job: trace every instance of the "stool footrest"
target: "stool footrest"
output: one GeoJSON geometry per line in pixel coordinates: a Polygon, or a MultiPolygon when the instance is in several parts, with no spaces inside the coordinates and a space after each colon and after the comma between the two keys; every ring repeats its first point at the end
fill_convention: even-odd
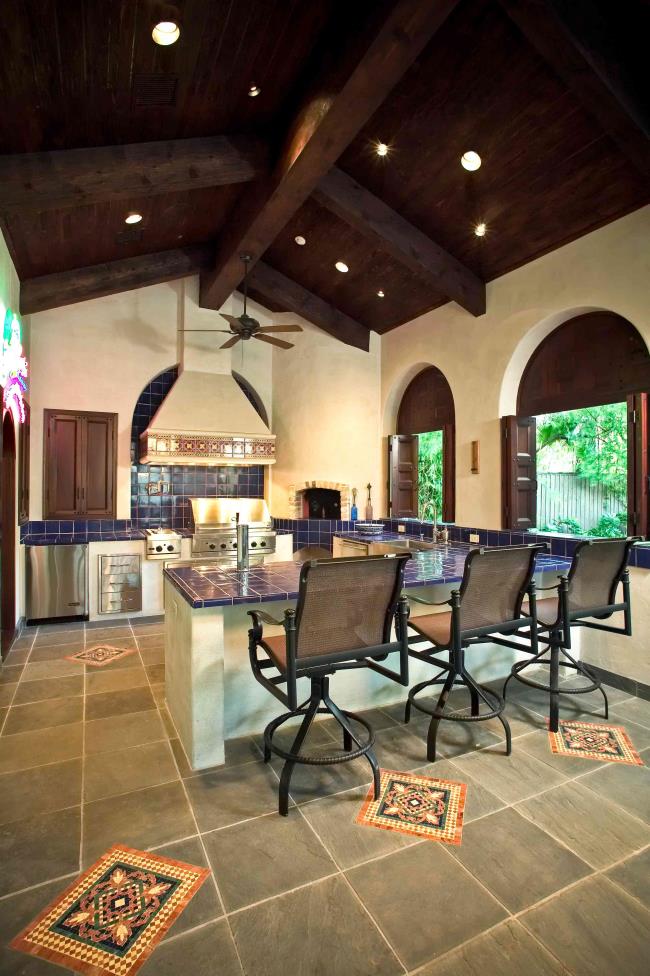
{"type": "MultiPolygon", "coordinates": [[[[301,764],[318,766],[339,764],[353,760],[365,755],[374,746],[375,738],[373,729],[364,719],[352,712],[340,710],[345,717],[362,725],[368,733],[368,740],[354,751],[337,753],[330,756],[312,756],[301,753],[294,753],[284,750],[273,742],[273,735],[280,726],[292,718],[307,716],[308,708],[304,707],[295,711],[287,713],[273,720],[264,730],[264,740],[266,748],[276,755],[285,760],[301,764]]],[[[316,713],[334,715],[328,707],[319,707],[316,713]]]]}

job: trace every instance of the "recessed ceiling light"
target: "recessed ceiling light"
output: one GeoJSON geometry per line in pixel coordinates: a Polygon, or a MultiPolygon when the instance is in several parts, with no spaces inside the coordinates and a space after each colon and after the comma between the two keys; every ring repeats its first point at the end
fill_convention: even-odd
{"type": "Polygon", "coordinates": [[[260,93],[262,89],[258,86],[254,84],[249,87],[248,94],[251,97],[257,97],[260,93]]]}
{"type": "Polygon", "coordinates": [[[142,221],[142,215],[134,212],[135,213],[130,213],[126,216],[125,221],[126,224],[136,224],[142,221]]]}
{"type": "Polygon", "coordinates": [[[336,269],[341,272],[345,273],[349,271],[348,265],[341,261],[337,261],[335,265],[336,269]]]}
{"type": "Polygon", "coordinates": [[[480,168],[482,161],[480,155],[474,151],[466,151],[461,158],[461,163],[464,168],[469,171],[475,171],[480,168]]]}
{"type": "Polygon", "coordinates": [[[485,237],[487,229],[485,222],[479,222],[475,227],[474,232],[477,237],[485,237]]]}
{"type": "Polygon", "coordinates": [[[161,46],[168,46],[174,44],[178,39],[180,35],[180,28],[176,21],[161,21],[154,26],[152,32],[152,37],[155,43],[161,46]]]}
{"type": "Polygon", "coordinates": [[[386,157],[389,152],[389,147],[386,143],[380,142],[376,144],[375,150],[378,156],[382,157],[386,157]]]}
{"type": "Polygon", "coordinates": [[[300,246],[304,246],[306,243],[306,239],[305,237],[301,235],[297,235],[294,239],[296,244],[300,246]]]}
{"type": "Polygon", "coordinates": [[[377,296],[381,298],[385,297],[385,292],[381,289],[377,291],[377,296]]]}

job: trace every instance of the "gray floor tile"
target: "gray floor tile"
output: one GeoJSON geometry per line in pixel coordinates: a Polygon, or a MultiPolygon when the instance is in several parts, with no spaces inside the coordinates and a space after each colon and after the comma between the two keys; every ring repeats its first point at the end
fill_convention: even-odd
{"type": "Polygon", "coordinates": [[[230,920],[245,972],[251,976],[331,976],[396,976],[403,973],[401,966],[343,879],[336,876],[265,902],[231,916],[230,920]]]}
{"type": "MultiPolygon", "coordinates": [[[[165,939],[172,938],[190,929],[223,916],[223,910],[217,892],[213,875],[210,874],[178,918],[174,922],[165,939]]],[[[156,848],[156,854],[199,867],[210,867],[199,836],[156,848]]]]}
{"type": "Polygon", "coordinates": [[[601,795],[595,804],[593,792],[579,782],[572,782],[560,786],[517,806],[517,810],[550,834],[558,837],[575,853],[595,868],[604,868],[650,843],[650,829],[635,818],[629,816],[618,806],[601,795]]]}
{"type": "Polygon", "coordinates": [[[126,690],[133,688],[148,686],[146,671],[141,667],[114,670],[109,667],[105,670],[101,669],[88,669],[88,674],[86,680],[86,694],[91,695],[126,690]]]}
{"type": "MultiPolygon", "coordinates": [[[[313,722],[303,743],[301,750],[302,754],[308,754],[319,746],[329,747],[332,751],[333,738],[330,733],[331,723],[322,720],[313,722]]],[[[274,734],[273,739],[274,744],[284,750],[290,750],[299,730],[300,723],[296,722],[282,727],[274,734]]],[[[263,734],[257,734],[252,737],[260,753],[263,753],[263,734]]],[[[338,742],[338,724],[336,730],[338,742]]]]}
{"type": "Polygon", "coordinates": [[[9,711],[9,707],[0,707],[0,730],[2,730],[4,723],[9,711]]]}
{"type": "Polygon", "coordinates": [[[149,665],[148,663],[145,667],[146,673],[149,681],[152,685],[159,684],[164,684],[165,678],[165,668],[164,664],[155,664],[149,665]]]}
{"type": "MultiPolygon", "coordinates": [[[[58,967],[44,960],[14,951],[7,946],[9,942],[38,916],[43,909],[58,896],[72,882],[73,876],[65,880],[56,880],[3,900],[0,912],[0,972],[5,976],[56,976],[58,967]]],[[[58,969],[58,973],[63,973],[64,969],[58,969]]]]}
{"type": "Polygon", "coordinates": [[[463,832],[462,846],[450,848],[452,854],[502,902],[514,914],[565,886],[590,873],[591,867],[513,809],[504,809],[468,825],[463,832]]]}
{"type": "Polygon", "coordinates": [[[6,661],[8,665],[23,665],[28,659],[31,652],[31,648],[26,646],[14,651],[10,651],[6,661]]]}
{"type": "Polygon", "coordinates": [[[506,805],[504,801],[490,792],[451,761],[441,759],[417,770],[417,774],[430,777],[465,783],[467,787],[465,808],[463,819],[465,824],[501,809],[506,805]]]}
{"type": "Polygon", "coordinates": [[[48,729],[19,733],[8,737],[4,736],[0,737],[0,774],[80,757],[82,753],[83,731],[82,722],[57,727],[55,735],[48,729]]]}
{"type": "Polygon", "coordinates": [[[418,841],[417,837],[398,832],[370,828],[364,825],[357,824],[355,820],[368,793],[369,786],[365,785],[349,791],[303,804],[300,809],[342,869],[355,866],[370,859],[410,845],[418,841]]]}
{"type": "Polygon", "coordinates": [[[3,731],[3,735],[11,735],[17,733],[71,724],[82,720],[84,700],[80,697],[66,699],[59,699],[16,706],[12,707],[3,731]]]}
{"type": "Polygon", "coordinates": [[[196,827],[181,782],[173,782],[127,794],[104,799],[84,804],[83,866],[87,867],[114,843],[119,843],[145,850],[188,837],[195,833],[196,827]]]}
{"type": "Polygon", "coordinates": [[[120,717],[126,714],[145,711],[156,707],[149,687],[142,687],[113,692],[90,695],[86,701],[86,721],[109,717],[120,717]]]}
{"type": "MultiPolygon", "coordinates": [[[[505,739],[505,732],[499,722],[474,722],[470,723],[442,720],[438,728],[437,741],[437,755],[442,758],[450,759],[488,747],[498,748],[505,739]]],[[[429,723],[428,721],[422,725],[423,742],[426,741],[429,723]]],[[[470,714],[463,709],[454,714],[470,714]]]]}
{"type": "Polygon", "coordinates": [[[82,762],[79,758],[63,762],[7,773],[0,774],[0,823],[7,823],[21,818],[28,811],[31,816],[81,804],[81,774],[82,762]]]}
{"type": "Polygon", "coordinates": [[[89,646],[100,643],[108,643],[112,644],[117,639],[127,639],[132,640],[133,636],[130,626],[118,625],[108,627],[99,627],[87,629],[86,638],[86,645],[89,646]]]}
{"type": "Polygon", "coordinates": [[[143,976],[176,976],[184,972],[190,972],[192,976],[242,976],[241,967],[228,925],[224,919],[205,926],[174,939],[163,941],[140,971],[143,976]]]}
{"type": "Polygon", "coordinates": [[[513,803],[526,798],[565,781],[567,776],[528,755],[514,743],[511,757],[505,756],[501,751],[487,750],[459,757],[455,761],[462,772],[464,770],[488,790],[509,803],[513,803]]]}
{"type": "MultiPolygon", "coordinates": [[[[418,767],[427,762],[426,753],[426,739],[422,737],[422,725],[413,722],[408,726],[393,725],[376,733],[374,751],[381,768],[399,771],[407,771],[418,767]]],[[[366,779],[372,776],[370,772],[366,775],[366,779]]]]}
{"type": "Polygon", "coordinates": [[[136,712],[120,716],[116,718],[112,716],[105,718],[87,721],[85,727],[85,750],[87,756],[155,741],[167,739],[166,733],[158,712],[153,709],[142,712],[136,712]]]}
{"type": "Polygon", "coordinates": [[[203,774],[210,771],[217,771],[226,767],[247,764],[252,762],[257,763],[261,762],[262,755],[253,738],[247,736],[225,741],[225,764],[198,771],[191,768],[182,746],[178,738],[171,739],[170,744],[180,771],[180,775],[184,778],[203,774]]]}
{"type": "Polygon", "coordinates": [[[47,631],[43,628],[39,628],[39,631],[34,641],[33,649],[36,650],[46,646],[51,647],[67,645],[84,641],[84,637],[83,628],[47,631]]]}
{"type": "Polygon", "coordinates": [[[640,698],[630,698],[623,702],[612,705],[610,722],[620,721],[620,724],[624,724],[628,721],[631,721],[650,729],[650,702],[640,698]]]}
{"type": "MultiPolygon", "coordinates": [[[[606,796],[614,801],[629,813],[650,824],[650,767],[616,763],[602,763],[599,768],[580,778],[580,783],[598,794],[606,796]]],[[[642,756],[647,762],[648,756],[642,756]]]]}
{"type": "Polygon", "coordinates": [[[152,666],[164,664],[164,650],[161,648],[153,648],[149,649],[140,647],[139,650],[144,666],[152,666]]]}
{"type": "Polygon", "coordinates": [[[29,655],[29,662],[32,663],[62,660],[71,655],[73,655],[84,649],[84,644],[83,639],[63,644],[60,643],[52,645],[34,646],[29,655]]]}
{"type": "Polygon", "coordinates": [[[205,831],[230,825],[277,809],[278,800],[277,796],[278,782],[270,768],[261,763],[228,768],[221,768],[213,772],[202,773],[184,781],[200,830],[205,831]]]}
{"type": "Polygon", "coordinates": [[[24,665],[22,664],[10,665],[9,663],[5,663],[0,670],[0,687],[16,684],[20,678],[24,669],[24,665]]]}
{"type": "Polygon", "coordinates": [[[75,676],[55,678],[48,678],[37,680],[24,680],[20,682],[13,701],[14,705],[45,701],[60,698],[69,698],[83,695],[84,681],[83,673],[75,676]]]}
{"type": "Polygon", "coordinates": [[[76,676],[83,675],[85,668],[83,663],[63,659],[63,660],[42,661],[33,663],[31,661],[24,666],[23,681],[39,680],[45,678],[58,678],[66,676],[76,676]]]}
{"type": "Polygon", "coordinates": [[[338,869],[308,824],[294,808],[289,817],[280,817],[276,812],[241,824],[204,834],[203,841],[227,911],[233,911],[335,873],[338,869]]]}
{"type": "Polygon", "coordinates": [[[178,773],[169,744],[165,740],[93,755],[86,758],[85,763],[84,788],[84,800],[88,802],[157,785],[178,779],[178,773]]]}
{"type": "Polygon", "coordinates": [[[81,821],[81,808],[77,807],[42,815],[32,816],[23,815],[22,819],[0,826],[0,863],[2,867],[0,874],[0,895],[4,895],[42,882],[78,871],[81,821]]]}
{"type": "Polygon", "coordinates": [[[0,707],[9,707],[14,699],[17,688],[17,684],[5,684],[0,686],[0,707]]]}
{"type": "Polygon", "coordinates": [[[166,700],[166,691],[164,683],[151,685],[151,691],[157,706],[164,704],[166,700]]]}
{"type": "Polygon", "coordinates": [[[511,920],[480,936],[469,944],[453,952],[443,960],[434,962],[418,972],[418,976],[492,976],[496,974],[505,976],[566,976],[566,969],[547,952],[539,944],[518,921],[511,920]]]}
{"type": "Polygon", "coordinates": [[[608,872],[608,876],[615,882],[620,885],[631,895],[643,903],[650,910],[650,847],[644,851],[631,857],[608,872]]]}
{"type": "Polygon", "coordinates": [[[362,900],[407,968],[415,968],[498,923],[507,915],[504,909],[449,854],[441,844],[425,842],[349,870],[346,874],[362,900]],[[455,905],[461,906],[459,911],[441,911],[441,898],[452,899],[455,905]]]}
{"type": "Polygon", "coordinates": [[[646,976],[648,968],[647,948],[650,914],[631,898],[601,875],[585,881],[521,916],[521,922],[528,928],[574,973],[584,976],[612,976],[619,973],[628,976],[646,976]]]}

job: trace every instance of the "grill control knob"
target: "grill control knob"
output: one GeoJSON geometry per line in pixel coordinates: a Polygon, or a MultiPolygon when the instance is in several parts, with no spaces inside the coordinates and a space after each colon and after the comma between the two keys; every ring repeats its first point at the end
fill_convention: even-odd
{"type": "Polygon", "coordinates": [[[157,545],[156,548],[156,552],[162,552],[163,550],[163,546],[161,545],[157,545]]]}
{"type": "Polygon", "coordinates": [[[223,551],[224,550],[227,548],[226,543],[221,543],[220,547],[223,551]]]}
{"type": "Polygon", "coordinates": [[[257,547],[257,542],[253,541],[251,544],[252,549],[257,547]]]}
{"type": "Polygon", "coordinates": [[[266,542],[263,541],[260,543],[261,547],[266,547],[266,542]]]}
{"type": "Polygon", "coordinates": [[[231,545],[233,545],[233,549],[236,549],[237,547],[237,543],[236,541],[231,545]]]}
{"type": "Polygon", "coordinates": [[[170,543],[167,547],[167,551],[170,552],[174,552],[174,546],[171,544],[170,543]]]}
{"type": "Polygon", "coordinates": [[[212,550],[214,550],[216,547],[214,543],[210,543],[209,545],[209,549],[212,550]]]}

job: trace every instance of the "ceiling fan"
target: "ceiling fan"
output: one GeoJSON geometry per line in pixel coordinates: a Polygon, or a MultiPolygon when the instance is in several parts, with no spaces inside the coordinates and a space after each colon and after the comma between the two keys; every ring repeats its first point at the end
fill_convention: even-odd
{"type": "Polygon", "coordinates": [[[231,315],[220,313],[230,326],[230,330],[204,329],[196,329],[182,330],[188,332],[210,332],[228,334],[232,336],[219,347],[225,349],[230,348],[242,340],[256,339],[284,349],[293,348],[293,344],[273,336],[268,333],[277,333],[302,332],[303,328],[296,324],[261,327],[258,320],[247,314],[248,270],[251,260],[251,256],[247,254],[242,254],[241,259],[244,264],[244,275],[243,284],[244,306],[242,315],[235,317],[231,315]]]}

